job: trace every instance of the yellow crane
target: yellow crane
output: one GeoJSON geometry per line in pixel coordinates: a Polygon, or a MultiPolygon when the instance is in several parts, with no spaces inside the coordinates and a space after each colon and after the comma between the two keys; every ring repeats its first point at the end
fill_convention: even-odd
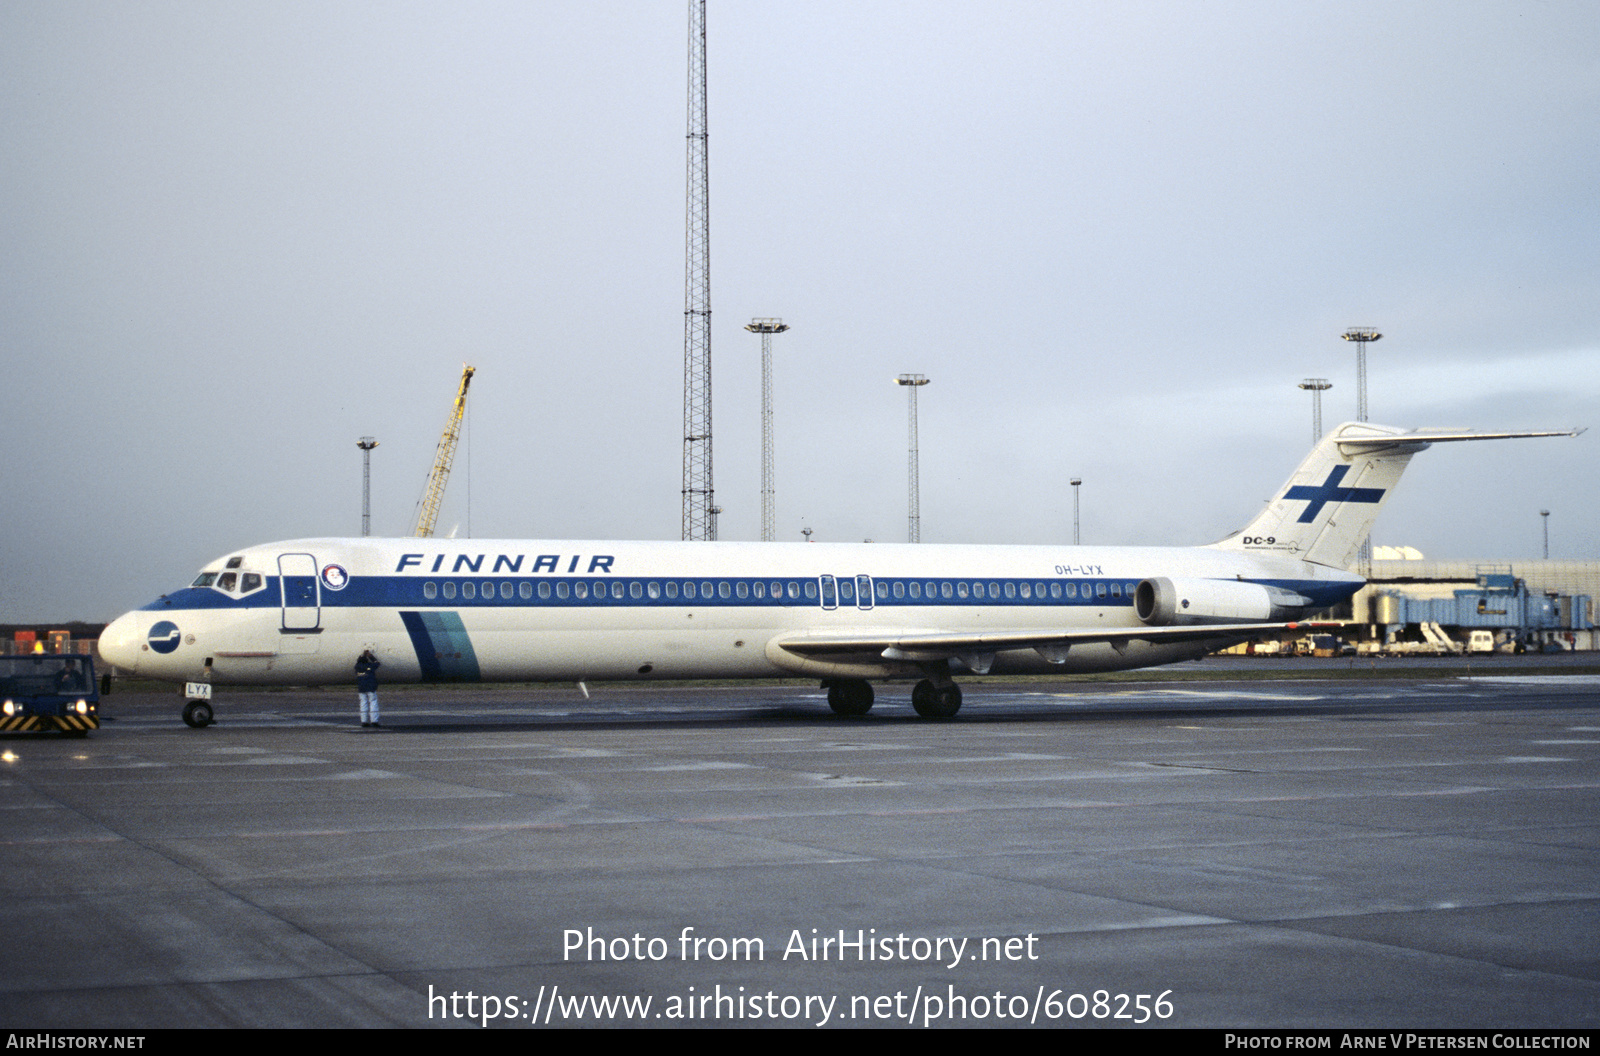
{"type": "Polygon", "coordinates": [[[423,538],[432,537],[450,472],[463,418],[468,387],[476,368],[465,364],[457,392],[446,427],[439,441],[435,460],[421,501],[416,525],[413,536],[423,538]]]}

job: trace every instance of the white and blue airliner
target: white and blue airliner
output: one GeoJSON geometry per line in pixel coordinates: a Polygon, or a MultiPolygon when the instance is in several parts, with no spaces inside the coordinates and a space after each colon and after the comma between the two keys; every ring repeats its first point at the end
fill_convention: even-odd
{"type": "MultiPolygon", "coordinates": [[[[825,686],[834,712],[861,715],[873,705],[872,680],[916,680],[910,702],[924,718],[950,718],[963,702],[953,674],[1098,672],[1174,663],[1290,627],[1349,598],[1365,581],[1346,570],[1412,455],[1437,442],[1574,434],[1578,431],[1497,433],[1410,430],[1348,422],[1326,436],[1249,526],[1216,543],[1195,547],[1024,546],[331,538],[272,543],[234,551],[206,565],[193,582],[113,621],[99,640],[102,656],[124,672],[142,677],[223,685],[350,683],[356,657],[369,648],[381,659],[386,682],[493,682],[815,677],[825,686]]],[[[192,726],[211,721],[210,704],[193,704],[184,714],[192,726]]]]}

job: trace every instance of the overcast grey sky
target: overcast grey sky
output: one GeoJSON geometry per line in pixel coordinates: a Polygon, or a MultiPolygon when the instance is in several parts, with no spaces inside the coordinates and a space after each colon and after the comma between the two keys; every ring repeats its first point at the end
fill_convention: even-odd
{"type": "MultiPolygon", "coordinates": [[[[1386,334],[1370,351],[1371,418],[1400,426],[1600,427],[1600,7],[1590,2],[797,3],[712,1],[708,10],[716,481],[723,539],[759,535],[759,339],[741,329],[754,316],[782,316],[794,329],[775,339],[779,538],[905,539],[905,398],[893,375],[920,371],[924,541],[1057,543],[1071,538],[1070,475],[1082,476],[1085,542],[1202,544],[1241,526],[1283,480],[1310,444],[1309,376],[1328,377],[1327,422],[1355,417],[1355,367],[1343,329],[1369,323],[1386,334]]],[[[480,368],[440,530],[485,537],[677,539],[680,526],[686,13],[684,2],[0,2],[0,331],[6,374],[0,393],[0,621],[105,619],[187,582],[202,563],[248,543],[360,532],[360,435],[374,434],[373,533],[406,535],[463,362],[480,368]]],[[[1443,447],[1418,456],[1374,536],[1442,559],[1538,557],[1541,508],[1549,508],[1552,557],[1600,558],[1600,431],[1579,439],[1443,447]]]]}

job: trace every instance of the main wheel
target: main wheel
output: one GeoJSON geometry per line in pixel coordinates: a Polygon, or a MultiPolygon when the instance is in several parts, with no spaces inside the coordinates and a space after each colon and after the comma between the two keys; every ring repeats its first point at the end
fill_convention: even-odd
{"type": "Polygon", "coordinates": [[[204,701],[189,701],[183,711],[183,721],[192,728],[203,728],[213,723],[213,711],[211,705],[204,701]]]}
{"type": "Polygon", "coordinates": [[[930,680],[924,679],[913,688],[912,699],[913,707],[921,717],[929,719],[948,719],[954,717],[961,707],[962,695],[959,686],[952,683],[939,688],[930,680]]]}
{"type": "Polygon", "coordinates": [[[828,701],[831,709],[838,715],[855,717],[867,714],[874,701],[874,692],[870,684],[863,680],[842,680],[830,682],[828,686],[828,701]]]}

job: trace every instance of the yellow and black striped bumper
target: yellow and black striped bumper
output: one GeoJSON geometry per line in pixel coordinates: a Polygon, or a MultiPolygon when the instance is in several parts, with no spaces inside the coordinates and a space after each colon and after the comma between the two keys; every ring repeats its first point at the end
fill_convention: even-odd
{"type": "Polygon", "coordinates": [[[6,717],[0,717],[0,732],[56,731],[69,732],[86,732],[99,728],[98,714],[91,712],[86,714],[71,714],[59,716],[45,715],[17,715],[6,717]]]}

